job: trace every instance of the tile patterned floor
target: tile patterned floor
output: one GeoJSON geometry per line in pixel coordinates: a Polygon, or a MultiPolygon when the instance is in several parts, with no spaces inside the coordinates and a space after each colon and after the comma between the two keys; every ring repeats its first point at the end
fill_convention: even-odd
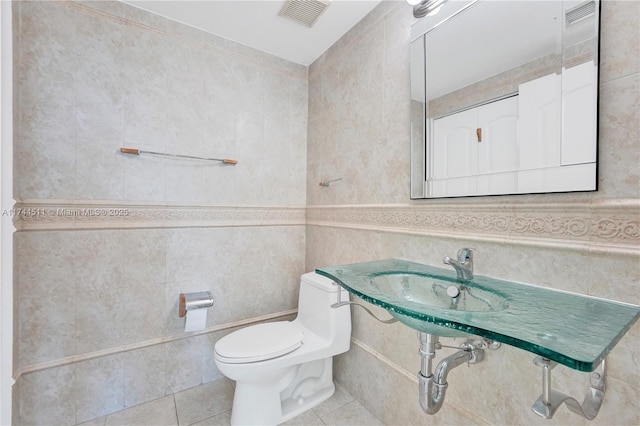
{"type": "MultiPolygon", "coordinates": [[[[228,426],[230,421],[233,393],[232,383],[226,377],[218,380],[109,415],[82,424],[82,426],[228,426]]],[[[288,426],[314,426],[319,425],[348,426],[383,426],[378,420],[341,387],[336,385],[336,392],[332,397],[323,403],[285,423],[288,426]]]]}

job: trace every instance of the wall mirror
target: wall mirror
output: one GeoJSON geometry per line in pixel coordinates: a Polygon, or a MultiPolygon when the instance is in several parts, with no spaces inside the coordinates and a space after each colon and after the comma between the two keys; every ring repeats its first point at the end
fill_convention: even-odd
{"type": "Polygon", "coordinates": [[[599,2],[563,0],[450,1],[444,3],[437,12],[416,22],[411,29],[411,199],[509,194],[590,191],[597,190],[597,151],[599,2]]]}

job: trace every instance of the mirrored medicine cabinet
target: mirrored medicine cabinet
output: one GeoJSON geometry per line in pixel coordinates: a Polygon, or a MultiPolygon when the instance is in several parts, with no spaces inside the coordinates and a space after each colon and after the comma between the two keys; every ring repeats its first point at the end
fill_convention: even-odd
{"type": "Polygon", "coordinates": [[[550,1],[528,0],[495,1],[487,0],[451,0],[444,3],[436,13],[419,20],[411,27],[411,199],[509,194],[592,191],[597,189],[598,68],[600,7],[599,1],[554,0],[550,1]]]}

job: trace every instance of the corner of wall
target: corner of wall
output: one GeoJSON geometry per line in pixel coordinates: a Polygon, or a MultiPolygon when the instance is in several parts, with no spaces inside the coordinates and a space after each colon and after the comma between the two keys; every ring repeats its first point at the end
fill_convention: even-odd
{"type": "Polygon", "coordinates": [[[12,387],[14,383],[12,376],[13,351],[12,347],[13,339],[13,237],[14,229],[10,212],[13,205],[13,107],[13,90],[12,71],[13,63],[12,40],[12,2],[0,2],[0,15],[1,29],[0,38],[1,52],[0,91],[2,102],[0,109],[1,158],[0,163],[1,210],[0,247],[0,316],[0,424],[11,424],[12,410],[12,387]]]}

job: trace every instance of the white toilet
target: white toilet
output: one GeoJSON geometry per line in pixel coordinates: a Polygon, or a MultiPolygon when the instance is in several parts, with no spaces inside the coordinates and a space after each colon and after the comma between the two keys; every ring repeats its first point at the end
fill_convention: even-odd
{"type": "Polygon", "coordinates": [[[330,397],[335,391],[332,374],[332,356],[349,351],[351,328],[350,309],[348,305],[337,308],[329,307],[337,301],[338,291],[343,302],[349,300],[349,293],[324,276],[311,272],[301,276],[297,318],[293,322],[285,321],[263,323],[238,330],[220,339],[215,346],[215,361],[218,368],[225,376],[236,382],[231,421],[231,425],[275,425],[286,421],[310,409],[330,397]]]}

